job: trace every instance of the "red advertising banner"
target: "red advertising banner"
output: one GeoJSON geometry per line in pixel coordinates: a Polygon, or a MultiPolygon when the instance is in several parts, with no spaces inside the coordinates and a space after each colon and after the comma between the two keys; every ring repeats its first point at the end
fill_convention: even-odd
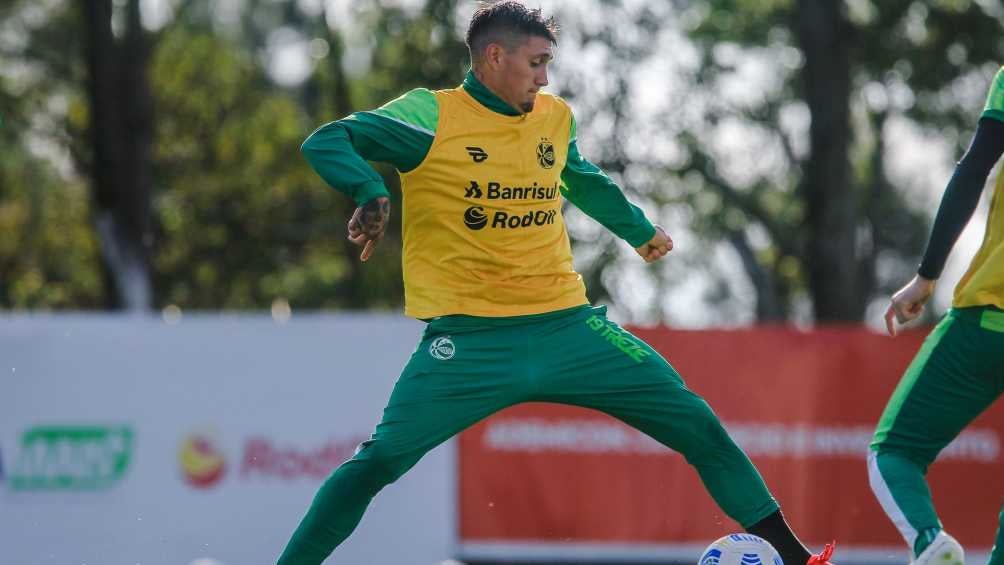
{"type": "MultiPolygon", "coordinates": [[[[690,387],[709,401],[732,435],[754,461],[800,537],[816,546],[835,538],[843,548],[905,548],[903,540],[886,517],[869,489],[866,462],[867,446],[886,401],[923,340],[924,333],[909,332],[895,339],[857,328],[822,329],[805,332],[785,327],[732,331],[692,331],[635,329],[634,333],[658,349],[683,376],[690,387]]],[[[741,528],[721,513],[683,457],[616,420],[593,410],[550,404],[524,404],[501,412],[461,434],[459,452],[459,525],[461,546],[481,543],[540,544],[607,544],[620,547],[681,544],[702,545],[741,528]]],[[[1004,429],[1004,409],[994,405],[943,452],[929,474],[935,502],[947,529],[972,550],[992,546],[1004,490],[1000,432],[1004,429]]]]}

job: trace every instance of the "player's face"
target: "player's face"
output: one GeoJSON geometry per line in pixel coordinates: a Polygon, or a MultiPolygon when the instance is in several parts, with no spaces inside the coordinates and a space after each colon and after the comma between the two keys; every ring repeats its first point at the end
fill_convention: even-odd
{"type": "Polygon", "coordinates": [[[531,35],[526,41],[513,51],[504,53],[502,59],[503,99],[526,114],[532,111],[536,95],[540,88],[548,84],[547,72],[549,64],[553,57],[551,42],[545,38],[531,35]]]}

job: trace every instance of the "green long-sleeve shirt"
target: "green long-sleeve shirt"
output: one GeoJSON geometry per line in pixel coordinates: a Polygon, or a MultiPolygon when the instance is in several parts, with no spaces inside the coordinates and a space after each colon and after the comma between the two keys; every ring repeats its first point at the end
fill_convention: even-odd
{"type": "MultiPolygon", "coordinates": [[[[355,113],[343,119],[326,124],[311,134],[303,144],[302,150],[309,163],[328,184],[351,197],[360,205],[374,198],[389,195],[382,178],[366,161],[387,162],[401,172],[412,171],[424,160],[432,145],[438,120],[438,107],[433,93],[425,89],[415,89],[375,110],[355,113]]],[[[578,208],[634,247],[641,246],[654,236],[655,229],[638,207],[630,203],[615,182],[600,169],[581,156],[576,145],[576,125],[573,117],[566,165],[561,174],[562,194],[578,208]]],[[[484,86],[469,71],[462,86],[475,99],[489,109],[504,115],[515,116],[519,113],[484,86]]]]}

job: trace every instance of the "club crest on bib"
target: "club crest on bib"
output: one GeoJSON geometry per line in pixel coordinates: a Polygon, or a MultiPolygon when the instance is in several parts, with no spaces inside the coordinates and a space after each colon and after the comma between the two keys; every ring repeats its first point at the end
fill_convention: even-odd
{"type": "Polygon", "coordinates": [[[555,154],[554,147],[551,141],[546,138],[542,138],[537,148],[537,159],[540,166],[545,169],[551,169],[555,163],[555,154]]]}
{"type": "Polygon", "coordinates": [[[448,360],[454,357],[456,349],[454,344],[449,336],[444,336],[435,339],[429,347],[429,354],[434,358],[440,360],[448,360]]]}

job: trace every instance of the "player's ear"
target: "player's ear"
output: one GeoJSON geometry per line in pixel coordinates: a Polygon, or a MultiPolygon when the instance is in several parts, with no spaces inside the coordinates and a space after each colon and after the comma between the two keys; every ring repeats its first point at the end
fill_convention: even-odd
{"type": "Polygon", "coordinates": [[[501,67],[503,58],[505,54],[505,48],[501,45],[497,43],[490,43],[484,50],[482,54],[484,63],[492,70],[499,70],[501,67]]]}

